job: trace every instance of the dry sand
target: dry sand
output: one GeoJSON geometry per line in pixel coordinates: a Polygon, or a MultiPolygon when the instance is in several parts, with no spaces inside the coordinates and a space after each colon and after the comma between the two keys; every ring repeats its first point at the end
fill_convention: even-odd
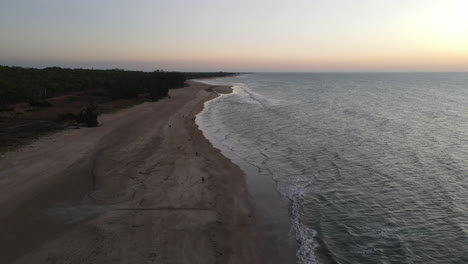
{"type": "Polygon", "coordinates": [[[207,85],[190,81],[191,86],[170,91],[170,97],[155,103],[146,103],[112,114],[100,116],[101,127],[65,131],[0,157],[0,263],[266,263],[258,247],[262,244],[262,235],[255,227],[256,218],[242,171],[208,142],[194,122],[194,117],[203,107],[203,102],[217,97],[217,92],[228,93],[232,88],[207,85]]]}

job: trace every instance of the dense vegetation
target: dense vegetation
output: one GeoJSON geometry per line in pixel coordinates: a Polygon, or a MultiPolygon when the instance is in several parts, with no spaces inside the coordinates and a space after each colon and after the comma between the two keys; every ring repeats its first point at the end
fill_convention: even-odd
{"type": "Polygon", "coordinates": [[[0,66],[0,153],[13,149],[18,146],[25,144],[38,137],[45,134],[67,128],[91,127],[99,125],[98,119],[99,113],[108,113],[149,100],[155,101],[168,95],[168,90],[172,88],[183,88],[186,80],[191,79],[228,76],[233,74],[220,72],[208,73],[187,73],[156,71],[150,72],[111,70],[67,69],[55,67],[40,69],[0,66]]]}
{"type": "Polygon", "coordinates": [[[224,77],[229,76],[236,75],[236,73],[218,72],[184,72],[183,74],[187,80],[190,79],[212,78],[220,77],[224,77]]]}
{"type": "Polygon", "coordinates": [[[66,69],[55,67],[40,69],[0,66],[0,107],[6,107],[12,104],[22,102],[29,102],[33,104],[39,102],[51,97],[78,92],[83,93],[101,93],[101,95],[115,99],[136,97],[140,94],[147,94],[149,98],[154,101],[167,96],[169,89],[183,87],[186,79],[227,76],[233,74],[220,72],[212,73],[187,73],[158,71],[150,72],[116,70],[66,69]]]}

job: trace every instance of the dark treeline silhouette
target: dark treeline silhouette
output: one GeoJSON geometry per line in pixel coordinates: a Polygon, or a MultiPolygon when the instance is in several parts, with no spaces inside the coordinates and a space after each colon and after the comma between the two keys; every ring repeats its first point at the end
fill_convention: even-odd
{"type": "Polygon", "coordinates": [[[156,101],[167,96],[170,88],[184,88],[186,80],[200,78],[229,76],[234,74],[221,72],[189,73],[157,71],[151,72],[116,70],[66,69],[55,67],[41,69],[0,66],[0,153],[10,150],[27,143],[40,136],[51,132],[69,128],[77,129],[84,126],[91,127],[102,125],[98,119],[99,113],[109,113],[150,100],[156,101]]]}
{"type": "Polygon", "coordinates": [[[168,90],[174,88],[179,88],[184,87],[185,80],[190,79],[229,76],[234,74],[221,72],[189,73],[157,71],[152,72],[132,71],[127,71],[118,69],[110,70],[72,69],[53,67],[42,69],[2,66],[0,66],[0,106],[5,107],[9,105],[21,102],[28,102],[32,104],[39,104],[48,98],[78,92],[96,94],[114,99],[129,98],[136,97],[141,94],[147,94],[150,100],[155,101],[168,95],[168,90]]]}
{"type": "Polygon", "coordinates": [[[210,78],[217,77],[223,77],[237,75],[237,73],[218,72],[183,72],[184,75],[187,80],[192,79],[210,78]]]}

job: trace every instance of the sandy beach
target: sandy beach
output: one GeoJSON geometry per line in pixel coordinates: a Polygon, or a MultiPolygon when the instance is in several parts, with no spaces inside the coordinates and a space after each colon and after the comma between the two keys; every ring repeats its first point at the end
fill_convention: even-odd
{"type": "Polygon", "coordinates": [[[38,141],[17,151],[3,155],[0,160],[0,263],[261,263],[263,258],[257,249],[262,236],[255,228],[256,217],[247,189],[243,172],[209,143],[194,122],[195,116],[202,108],[205,101],[215,98],[219,93],[230,93],[231,87],[212,86],[190,81],[190,87],[171,90],[170,97],[155,103],[144,103],[117,113],[99,116],[100,126],[96,128],[85,128],[64,131],[38,141]]]}

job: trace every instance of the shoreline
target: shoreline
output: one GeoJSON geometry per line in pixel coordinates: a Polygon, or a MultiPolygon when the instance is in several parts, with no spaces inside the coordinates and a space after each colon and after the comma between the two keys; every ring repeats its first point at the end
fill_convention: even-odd
{"type": "Polygon", "coordinates": [[[134,263],[261,263],[265,256],[260,255],[257,244],[263,237],[255,225],[257,221],[246,185],[244,173],[205,138],[194,121],[195,115],[201,111],[205,102],[217,97],[217,92],[229,92],[232,88],[206,85],[191,80],[189,87],[171,90],[171,97],[155,103],[145,103],[115,113],[101,116],[102,127],[65,131],[39,141],[16,152],[4,154],[0,161],[0,205],[2,209],[0,216],[1,231],[0,245],[6,254],[0,255],[0,263],[113,263],[117,262],[134,263]]]}
{"type": "Polygon", "coordinates": [[[202,118],[203,112],[207,110],[206,104],[213,104],[217,100],[221,100],[223,96],[229,96],[235,92],[235,87],[233,87],[233,93],[225,94],[213,99],[205,102],[205,107],[197,116],[197,124],[205,137],[215,148],[220,150],[222,155],[228,158],[244,172],[248,191],[251,196],[251,201],[255,209],[255,215],[256,219],[255,228],[263,237],[259,244],[259,249],[262,255],[264,263],[297,263],[298,242],[295,237],[291,232],[295,232],[293,226],[289,210],[291,205],[291,201],[280,193],[277,188],[277,184],[270,174],[261,173],[262,169],[249,163],[237,154],[228,146],[218,140],[214,135],[216,131],[210,131],[209,126],[202,118]]]}

